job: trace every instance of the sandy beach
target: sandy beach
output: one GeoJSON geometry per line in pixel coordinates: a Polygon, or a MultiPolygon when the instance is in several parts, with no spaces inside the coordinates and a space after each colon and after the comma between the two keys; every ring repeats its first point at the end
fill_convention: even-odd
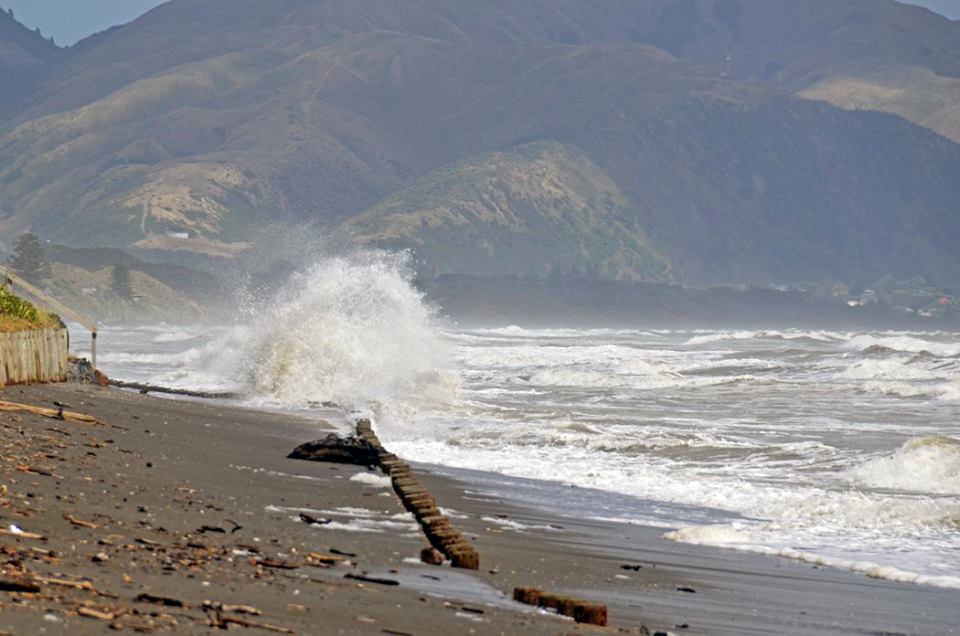
{"type": "Polygon", "coordinates": [[[536,487],[516,498],[490,487],[490,476],[415,465],[416,474],[481,554],[478,573],[418,563],[418,554],[427,543],[381,474],[358,467],[286,459],[296,445],[321,436],[333,426],[317,419],[240,409],[208,402],[165,399],[94,386],[68,384],[2,389],[0,399],[41,406],[60,401],[99,420],[93,425],[10,412],[0,413],[3,582],[41,581],[37,591],[0,591],[0,634],[105,633],[109,628],[141,632],[210,633],[218,627],[253,633],[346,634],[557,634],[580,633],[777,634],[850,633],[957,634],[957,592],[869,579],[857,574],[780,559],[679,544],[662,539],[664,529],[565,518],[554,506],[531,506],[536,487]],[[531,586],[608,603],[611,626],[605,629],[585,626],[510,601],[514,586],[531,586]],[[307,524],[300,512],[330,523],[307,524]]]}

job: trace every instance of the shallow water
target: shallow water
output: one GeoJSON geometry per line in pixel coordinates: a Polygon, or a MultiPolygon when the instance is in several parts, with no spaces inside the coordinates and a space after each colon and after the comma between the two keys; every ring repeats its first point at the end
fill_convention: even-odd
{"type": "Polygon", "coordinates": [[[391,450],[411,460],[595,489],[619,495],[616,506],[552,489],[557,507],[578,515],[668,527],[673,540],[768,553],[856,570],[871,576],[960,588],[960,339],[948,333],[765,331],[530,330],[517,327],[469,331],[440,326],[405,279],[388,264],[339,262],[294,284],[276,311],[232,327],[114,327],[102,332],[101,367],[113,377],[200,389],[241,391],[251,407],[303,409],[328,400],[374,417],[380,438],[391,450]]]}

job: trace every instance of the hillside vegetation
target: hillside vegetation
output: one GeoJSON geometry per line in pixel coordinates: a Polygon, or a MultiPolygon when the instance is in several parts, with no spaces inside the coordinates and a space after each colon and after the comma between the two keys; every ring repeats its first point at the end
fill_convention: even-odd
{"type": "Polygon", "coordinates": [[[309,226],[367,245],[414,249],[424,274],[549,276],[553,273],[587,273],[596,277],[696,284],[922,276],[934,281],[960,281],[960,145],[954,142],[956,81],[960,78],[960,27],[929,12],[886,0],[478,0],[173,0],[126,26],[92,37],[66,52],[15,113],[0,121],[0,233],[11,236],[26,229],[71,246],[109,246],[176,262],[185,253],[226,260],[251,252],[264,232],[309,226]]]}
{"type": "Polygon", "coordinates": [[[490,153],[436,170],[346,224],[356,242],[390,248],[415,247],[420,258],[430,265],[429,276],[460,272],[475,275],[503,275],[521,272],[536,276],[578,272],[620,279],[661,281],[670,280],[669,264],[657,254],[629,212],[630,202],[604,172],[577,149],[550,142],[522,145],[510,151],[490,153]],[[497,263],[500,254],[514,255],[510,261],[497,263]]]}
{"type": "Polygon", "coordinates": [[[123,298],[112,289],[112,267],[106,267],[93,271],[67,264],[53,262],[53,275],[50,287],[52,292],[59,300],[75,310],[98,321],[123,322],[159,321],[172,322],[190,322],[200,320],[208,315],[208,309],[194,299],[184,295],[146,273],[139,271],[130,272],[132,298],[123,298]]]}
{"type": "Polygon", "coordinates": [[[816,83],[800,92],[802,96],[825,101],[850,110],[872,110],[896,113],[912,121],[932,129],[956,142],[960,142],[960,79],[940,76],[927,68],[902,66],[876,69],[830,77],[816,83]]]}
{"type": "Polygon", "coordinates": [[[5,287],[0,286],[0,332],[7,332],[53,328],[62,327],[63,323],[57,315],[46,312],[35,305],[15,295],[5,287]]]}

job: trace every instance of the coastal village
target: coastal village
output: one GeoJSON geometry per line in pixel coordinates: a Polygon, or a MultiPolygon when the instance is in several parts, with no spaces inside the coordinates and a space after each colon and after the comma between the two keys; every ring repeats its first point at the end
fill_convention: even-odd
{"type": "Polygon", "coordinates": [[[955,324],[960,316],[957,305],[960,294],[960,289],[931,285],[924,277],[920,276],[906,280],[897,280],[891,276],[885,276],[866,286],[855,286],[843,283],[830,283],[818,285],[776,286],[779,291],[797,291],[842,300],[851,308],[886,306],[899,314],[916,316],[921,318],[955,324]]]}

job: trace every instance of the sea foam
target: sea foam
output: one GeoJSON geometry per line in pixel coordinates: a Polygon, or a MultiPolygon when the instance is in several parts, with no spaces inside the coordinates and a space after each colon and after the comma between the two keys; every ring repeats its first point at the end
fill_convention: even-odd
{"type": "Polygon", "coordinates": [[[850,470],[848,476],[853,483],[874,488],[938,494],[960,494],[960,440],[942,436],[928,436],[907,441],[895,453],[872,459],[850,470]]]}

